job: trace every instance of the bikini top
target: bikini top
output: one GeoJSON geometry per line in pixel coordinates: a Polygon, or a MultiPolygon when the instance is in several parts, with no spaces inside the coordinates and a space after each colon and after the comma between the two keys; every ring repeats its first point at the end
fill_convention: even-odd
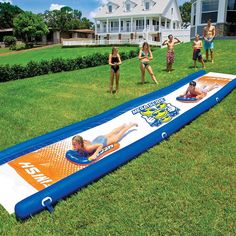
{"type": "Polygon", "coordinates": [[[150,54],[148,51],[148,55],[146,55],[144,51],[142,51],[141,55],[142,57],[146,56],[148,56],[149,58],[150,54]]]}

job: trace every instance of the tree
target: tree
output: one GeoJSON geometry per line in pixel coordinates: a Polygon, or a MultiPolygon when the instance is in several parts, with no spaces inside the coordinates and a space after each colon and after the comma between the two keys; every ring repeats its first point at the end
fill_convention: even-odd
{"type": "Polygon", "coordinates": [[[44,16],[45,21],[49,28],[60,31],[66,31],[74,29],[85,28],[91,28],[93,24],[94,23],[90,22],[87,18],[83,17],[81,19],[82,15],[81,11],[77,10],[73,10],[72,8],[65,6],[59,10],[47,11],[45,11],[44,16]]]}
{"type": "Polygon", "coordinates": [[[16,6],[12,5],[8,2],[7,3],[5,2],[1,3],[0,1],[0,28],[4,29],[5,28],[13,28],[13,21],[14,17],[23,12],[23,10],[16,6]]]}
{"type": "Polygon", "coordinates": [[[34,42],[36,37],[41,37],[49,32],[47,25],[44,22],[40,15],[33,14],[32,12],[24,12],[15,17],[14,20],[13,24],[14,26],[14,32],[16,36],[18,36],[27,44],[34,42]]]}
{"type": "Polygon", "coordinates": [[[183,27],[187,28],[191,23],[190,24],[191,20],[191,7],[192,3],[190,2],[185,2],[181,7],[180,5],[180,10],[183,23],[183,27]]]}
{"type": "Polygon", "coordinates": [[[81,19],[81,20],[79,28],[82,29],[91,29],[93,25],[93,24],[88,18],[84,17],[81,19]]]}

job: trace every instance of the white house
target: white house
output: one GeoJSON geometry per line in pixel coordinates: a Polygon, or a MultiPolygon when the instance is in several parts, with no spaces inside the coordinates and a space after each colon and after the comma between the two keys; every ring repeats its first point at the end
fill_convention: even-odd
{"type": "Polygon", "coordinates": [[[191,21],[191,39],[197,34],[203,35],[203,29],[206,25],[209,18],[212,22],[216,27],[217,36],[236,36],[236,0],[192,0],[191,21]]]}
{"type": "Polygon", "coordinates": [[[154,44],[162,41],[162,37],[166,38],[168,34],[173,34],[182,38],[183,41],[188,41],[190,38],[190,34],[189,30],[181,30],[181,22],[182,22],[179,8],[176,0],[110,0],[100,8],[94,18],[95,22],[95,37],[97,41],[109,43],[133,43],[145,40],[154,44]]]}

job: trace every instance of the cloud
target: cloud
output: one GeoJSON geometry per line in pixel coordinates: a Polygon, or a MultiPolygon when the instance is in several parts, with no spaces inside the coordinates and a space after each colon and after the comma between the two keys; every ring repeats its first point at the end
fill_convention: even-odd
{"type": "Polygon", "coordinates": [[[105,4],[109,1],[107,0],[97,0],[97,2],[101,5],[105,4]]]}
{"type": "Polygon", "coordinates": [[[51,3],[49,11],[50,10],[51,11],[55,10],[59,10],[66,5],[52,4],[51,3]]]}

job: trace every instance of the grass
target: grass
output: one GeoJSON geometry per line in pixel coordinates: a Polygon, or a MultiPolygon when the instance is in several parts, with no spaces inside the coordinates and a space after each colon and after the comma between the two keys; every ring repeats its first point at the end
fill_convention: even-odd
{"type": "MultiPolygon", "coordinates": [[[[28,63],[30,61],[34,61],[49,60],[55,58],[75,58],[79,56],[83,56],[90,55],[95,53],[103,53],[101,54],[110,53],[111,51],[111,47],[93,47],[79,48],[81,47],[73,48],[63,48],[59,45],[58,45],[51,47],[47,47],[40,49],[25,51],[19,51],[15,53],[17,54],[4,55],[0,56],[0,65],[3,64],[7,64],[11,65],[16,64],[20,64],[24,65],[28,63]]],[[[121,52],[128,52],[131,50],[135,48],[133,47],[122,47],[120,51],[121,52]]]]}
{"type": "Polygon", "coordinates": [[[0,54],[11,52],[8,48],[1,48],[0,46],[0,54]]]}
{"type": "MultiPolygon", "coordinates": [[[[51,215],[45,211],[24,222],[17,221],[14,215],[10,216],[0,205],[0,235],[149,235],[235,235],[236,203],[235,181],[236,135],[235,136],[236,118],[235,104],[236,96],[235,90],[219,104],[173,135],[167,140],[155,146],[124,166],[56,205],[55,212],[51,215]]],[[[0,84],[0,119],[1,135],[0,150],[64,126],[95,115],[137,97],[157,89],[148,76],[145,86],[138,85],[140,78],[139,63],[137,59],[132,59],[124,62],[121,67],[121,87],[119,95],[112,96],[108,93],[109,77],[109,66],[104,66],[71,72],[54,74],[0,84]]],[[[154,60],[152,64],[155,73],[160,82],[159,88],[164,87],[193,72],[192,65],[190,44],[182,44],[176,47],[176,61],[174,65],[174,70],[171,74],[165,73],[165,49],[158,49],[154,51],[154,60]]],[[[235,59],[236,54],[235,41],[215,41],[215,64],[206,63],[207,71],[236,74],[235,59]]]]}

